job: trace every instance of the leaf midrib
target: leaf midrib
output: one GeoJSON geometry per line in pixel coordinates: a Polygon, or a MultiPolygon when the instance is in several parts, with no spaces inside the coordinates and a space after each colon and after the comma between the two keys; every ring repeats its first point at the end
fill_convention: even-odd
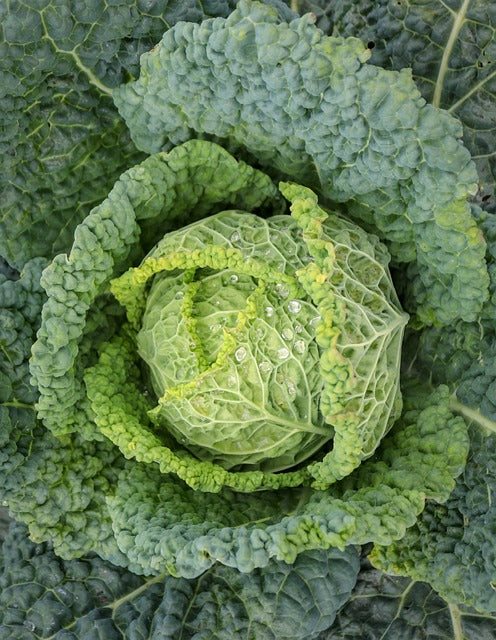
{"type": "Polygon", "coordinates": [[[471,408],[461,402],[453,395],[450,399],[450,408],[455,412],[461,415],[470,422],[474,422],[484,429],[488,433],[496,433],[496,423],[486,416],[481,413],[480,410],[471,408]]]}
{"type": "Polygon", "coordinates": [[[464,0],[460,9],[455,15],[451,31],[445,48],[443,54],[439,68],[432,101],[433,106],[439,107],[441,102],[441,97],[444,86],[444,81],[448,68],[448,64],[454,47],[463,25],[471,0],[464,0]]]}

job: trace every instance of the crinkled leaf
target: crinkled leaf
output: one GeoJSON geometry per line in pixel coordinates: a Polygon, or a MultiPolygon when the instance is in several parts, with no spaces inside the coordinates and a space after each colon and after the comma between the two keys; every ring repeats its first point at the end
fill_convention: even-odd
{"type": "Polygon", "coordinates": [[[474,217],[485,238],[487,245],[485,258],[490,279],[489,292],[489,300],[484,304],[481,316],[485,319],[496,321],[496,216],[481,209],[474,205],[472,208],[474,217]]]}
{"type": "Polygon", "coordinates": [[[227,20],[207,20],[199,25],[180,23],[166,33],[160,43],[141,59],[140,79],[113,90],[114,99],[138,147],[152,153],[197,136],[218,140],[238,154],[243,148],[260,164],[319,190],[327,198],[346,203],[348,213],[377,232],[387,243],[395,261],[413,263],[408,271],[411,282],[408,304],[425,324],[448,324],[458,317],[474,321],[487,295],[488,277],[482,259],[485,247],[482,236],[472,219],[466,199],[476,188],[477,175],[468,151],[460,144],[461,124],[447,114],[425,104],[408,72],[396,73],[365,64],[370,52],[356,39],[326,38],[308,16],[288,24],[280,22],[277,12],[256,2],[242,0],[227,20]]]}
{"type": "Polygon", "coordinates": [[[368,562],[364,560],[355,589],[349,601],[340,611],[334,625],[319,636],[318,640],[417,640],[459,640],[463,639],[492,640],[496,634],[496,616],[488,614],[483,615],[463,605],[451,604],[443,599],[427,584],[385,574],[372,568],[368,562]]]}
{"type": "Polygon", "coordinates": [[[8,268],[0,272],[0,411],[6,415],[20,411],[25,416],[25,409],[33,409],[37,391],[29,384],[28,356],[40,321],[40,311],[45,298],[40,282],[40,274],[47,261],[42,258],[36,258],[26,264],[23,270],[17,276],[8,268]]]}
{"type": "Polygon", "coordinates": [[[2,156],[0,232],[0,254],[19,269],[31,256],[50,256],[71,246],[74,228],[95,205],[105,197],[120,173],[144,157],[130,141],[126,126],[118,114],[109,95],[113,87],[137,74],[140,55],[151,48],[166,29],[181,20],[199,21],[212,16],[227,16],[236,4],[236,0],[200,0],[138,2],[128,1],[106,3],[100,0],[89,3],[64,0],[12,0],[0,4],[0,152],[2,156]]]}
{"type": "Polygon", "coordinates": [[[493,423],[485,426],[490,430],[495,430],[496,414],[496,370],[494,366],[496,351],[495,321],[496,317],[496,217],[473,204],[472,209],[478,225],[485,237],[487,242],[485,258],[490,278],[490,297],[483,307],[480,319],[475,323],[457,322],[448,327],[438,328],[426,328],[420,332],[412,331],[407,333],[403,351],[404,368],[406,372],[416,370],[430,379],[433,384],[448,384],[454,390],[459,401],[469,409],[479,411],[479,416],[465,414],[471,419],[493,423]]]}
{"type": "Polygon", "coordinates": [[[428,102],[445,109],[463,122],[463,139],[476,163],[480,181],[476,200],[490,211],[495,212],[496,149],[496,5],[486,0],[453,0],[449,2],[412,0],[408,2],[395,0],[335,0],[329,3],[334,34],[357,37],[367,42],[372,52],[371,62],[390,69],[412,68],[414,78],[422,94],[428,102]]]}
{"type": "Polygon", "coordinates": [[[172,477],[162,475],[154,464],[129,464],[120,476],[115,495],[107,500],[118,545],[134,566],[141,565],[144,572],[169,570],[173,574],[194,577],[217,561],[246,571],[265,566],[272,557],[291,563],[302,550],[365,543],[372,540],[385,544],[402,537],[424,507],[426,498],[445,502],[454,485],[454,479],[463,467],[467,451],[467,434],[463,420],[454,417],[449,409],[447,389],[440,388],[434,395],[413,393],[403,417],[385,439],[375,459],[362,464],[356,472],[327,492],[307,488],[242,494],[225,489],[217,495],[193,492],[172,477]]]}
{"type": "MultiPolygon", "coordinates": [[[[41,281],[49,294],[31,364],[41,395],[39,406],[44,420],[57,432],[79,429],[82,435],[42,436],[38,429],[18,435],[12,423],[7,430],[8,443],[18,456],[6,459],[6,471],[16,469],[9,477],[5,500],[39,539],[53,538],[56,550],[67,557],[93,550],[109,560],[147,573],[165,571],[194,578],[217,561],[246,571],[265,566],[271,558],[291,562],[304,550],[371,541],[387,544],[402,535],[414,522],[426,499],[444,501],[464,463],[467,446],[466,425],[449,410],[447,389],[440,389],[431,396],[415,396],[376,456],[331,493],[304,488],[240,494],[226,489],[216,495],[195,494],[179,481],[160,472],[152,445],[146,462],[125,461],[109,441],[84,441],[98,435],[86,397],[81,373],[95,355],[89,345],[98,345],[101,335],[109,337],[122,320],[107,311],[109,302],[104,285],[138,238],[138,220],[147,234],[147,219],[154,224],[164,210],[181,217],[191,210],[198,217],[227,201],[251,210],[271,202],[278,204],[275,187],[266,176],[237,161],[219,147],[203,141],[191,141],[167,154],[157,154],[122,176],[108,199],[78,228],[70,256],[61,255],[45,270],[41,281]],[[93,318],[85,334],[85,311],[94,299],[93,318]],[[54,484],[40,482],[49,463],[54,484]]],[[[174,217],[163,223],[164,231],[175,222],[174,217]]],[[[132,447],[124,455],[132,457],[132,447]]]]}
{"type": "Polygon", "coordinates": [[[308,552],[301,555],[293,566],[275,561],[265,569],[246,575],[225,567],[215,567],[193,582],[162,575],[146,578],[128,572],[94,557],[63,561],[54,554],[49,545],[30,542],[25,526],[13,524],[3,544],[0,568],[0,637],[23,640],[50,638],[54,640],[81,640],[89,637],[104,640],[168,640],[208,638],[212,640],[281,640],[304,640],[314,638],[333,623],[336,613],[348,598],[354,585],[359,568],[359,560],[355,549],[308,552]]]}
{"type": "Polygon", "coordinates": [[[157,224],[163,234],[178,225],[185,215],[191,221],[203,217],[214,210],[228,206],[242,206],[249,211],[259,211],[270,204],[277,213],[281,205],[276,188],[267,176],[236,160],[219,146],[197,141],[191,141],[166,154],[156,154],[123,174],[103,203],[94,209],[77,229],[69,256],[60,253],[45,270],[41,281],[49,299],[42,313],[42,325],[32,349],[31,372],[39,391],[38,414],[55,433],[66,433],[77,430],[87,437],[95,437],[90,411],[86,403],[81,370],[73,365],[80,353],[79,343],[84,336],[88,309],[108,285],[110,279],[139,243],[157,239],[157,224]]]}
{"type": "Polygon", "coordinates": [[[214,495],[194,493],[178,481],[167,479],[151,464],[124,461],[114,446],[107,442],[88,442],[75,435],[56,438],[35,423],[33,410],[24,409],[25,421],[20,423],[20,411],[2,421],[2,496],[16,516],[28,524],[33,537],[38,540],[51,539],[57,552],[67,558],[94,551],[118,565],[125,565],[135,571],[156,573],[167,570],[191,577],[199,575],[217,562],[247,571],[266,566],[272,558],[292,562],[304,550],[376,540],[385,544],[404,534],[405,528],[413,524],[426,499],[445,500],[466,456],[466,439],[463,423],[449,412],[446,391],[440,390],[435,396],[415,399],[397,428],[386,440],[377,460],[364,463],[356,475],[332,494],[305,489],[245,494],[227,491],[214,495]]]}
{"type": "Polygon", "coordinates": [[[496,554],[494,542],[494,533],[496,529],[496,508],[492,497],[496,490],[496,435],[487,436],[474,426],[471,432],[471,448],[465,470],[457,481],[455,488],[448,501],[442,505],[428,504],[415,526],[408,530],[404,538],[388,547],[376,547],[371,557],[374,565],[383,570],[409,576],[416,580],[428,581],[434,589],[450,602],[467,604],[486,612],[496,612],[496,554]]]}
{"type": "Polygon", "coordinates": [[[442,505],[429,504],[415,526],[408,530],[405,538],[387,547],[377,547],[373,554],[374,562],[379,568],[429,582],[435,590],[452,602],[463,602],[482,611],[496,611],[496,555],[494,551],[494,532],[496,528],[496,510],[492,496],[496,490],[496,342],[493,324],[487,321],[476,324],[459,323],[448,330],[430,329],[408,341],[406,362],[410,371],[415,368],[435,382],[448,382],[453,390],[451,407],[471,423],[471,446],[466,467],[448,501],[442,505]]]}
{"type": "MultiPolygon", "coordinates": [[[[141,264],[111,282],[111,291],[126,306],[129,320],[139,332],[128,340],[104,346],[98,365],[85,373],[85,383],[99,429],[122,448],[124,455],[157,462],[164,473],[171,470],[196,489],[219,490],[223,484],[244,491],[260,487],[294,486],[306,479],[322,489],[353,471],[365,457],[370,457],[401,411],[398,374],[401,339],[407,316],[401,312],[387,268],[389,257],[384,246],[357,226],[318,206],[316,195],[306,188],[288,184],[279,186],[291,203],[292,216],[273,216],[265,220],[248,212],[225,211],[163,236],[141,264]],[[137,351],[148,366],[158,405],[141,397],[143,393],[133,355],[137,351]],[[305,460],[333,437],[333,450],[305,470],[276,475],[271,471],[282,470],[305,460]],[[181,450],[177,455],[149,428],[150,416],[159,433],[170,433],[202,462],[181,450]],[[225,472],[236,465],[245,465],[239,474],[225,472]]],[[[196,143],[197,147],[209,148],[211,143],[196,143]]]]}
{"type": "Polygon", "coordinates": [[[435,384],[448,384],[452,389],[455,396],[453,406],[468,419],[476,422],[487,432],[496,431],[496,337],[493,322],[484,321],[479,323],[457,323],[451,327],[442,329],[430,328],[420,333],[413,332],[407,336],[404,352],[404,366],[405,372],[416,370],[418,375],[426,376],[435,384]]]}
{"type": "MultiPolygon", "coordinates": [[[[27,262],[17,279],[12,280],[0,273],[0,478],[0,499],[20,518],[30,525],[32,535],[45,539],[48,531],[62,554],[75,556],[102,545],[117,563],[122,563],[122,556],[115,545],[105,501],[121,465],[112,446],[85,442],[78,439],[56,440],[36,419],[34,407],[38,391],[30,385],[28,363],[32,345],[41,317],[41,310],[45,297],[40,282],[40,274],[46,262],[45,258],[36,258],[27,262]]],[[[99,333],[106,323],[99,322],[99,333]]]]}

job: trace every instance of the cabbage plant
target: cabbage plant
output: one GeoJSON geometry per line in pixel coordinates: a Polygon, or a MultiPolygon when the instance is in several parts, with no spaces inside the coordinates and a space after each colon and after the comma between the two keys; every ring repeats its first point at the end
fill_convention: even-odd
{"type": "MultiPolygon", "coordinates": [[[[4,257],[0,274],[0,463],[2,501],[16,520],[4,541],[0,636],[25,638],[257,638],[266,639],[376,637],[390,623],[388,611],[372,623],[355,602],[382,602],[383,591],[405,603],[430,592],[437,615],[471,627],[472,606],[491,631],[496,569],[493,550],[494,412],[494,221],[473,202],[479,180],[458,119],[424,100],[408,71],[390,71],[368,63],[370,49],[358,39],[324,35],[311,13],[298,18],[284,3],[242,0],[238,3],[187,3],[171,17],[160,41],[163,19],[148,6],[137,16],[109,6],[77,46],[78,30],[60,30],[51,7],[30,6],[23,23],[7,13],[5,32],[11,66],[17,61],[20,76],[36,48],[56,44],[60,65],[24,120],[23,148],[33,162],[20,165],[10,155],[0,251],[4,257]],[[53,109],[72,72],[77,83],[48,119],[55,131],[42,125],[44,108],[53,109]],[[110,52],[94,43],[108,39],[111,26],[123,41],[110,52]],[[59,144],[64,162],[47,164],[48,146],[59,144]],[[80,133],[76,146],[64,127],[63,115],[80,133]],[[42,183],[39,168],[51,168],[42,183]]],[[[25,82],[25,100],[36,87],[36,66],[25,82]]],[[[86,24],[87,18],[74,9],[73,20],[86,24]]]]}

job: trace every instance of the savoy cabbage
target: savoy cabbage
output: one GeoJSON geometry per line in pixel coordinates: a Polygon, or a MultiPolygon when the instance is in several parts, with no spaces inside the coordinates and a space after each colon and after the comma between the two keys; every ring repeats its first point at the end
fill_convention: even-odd
{"type": "Polygon", "coordinates": [[[281,2],[277,0],[76,3],[31,0],[0,5],[1,138],[4,152],[0,233],[0,495],[15,523],[2,525],[0,638],[45,639],[232,638],[264,640],[453,637],[493,638],[496,633],[495,468],[496,392],[496,225],[492,212],[490,170],[477,99],[490,105],[491,76],[462,42],[486,23],[484,56],[490,61],[495,15],[468,0],[432,12],[445,30],[430,30],[422,21],[431,2],[281,2]],[[466,56],[481,75],[459,81],[453,67],[466,56]],[[429,37],[437,43],[422,66],[414,54],[429,37]],[[434,80],[431,61],[441,58],[434,80]]]}

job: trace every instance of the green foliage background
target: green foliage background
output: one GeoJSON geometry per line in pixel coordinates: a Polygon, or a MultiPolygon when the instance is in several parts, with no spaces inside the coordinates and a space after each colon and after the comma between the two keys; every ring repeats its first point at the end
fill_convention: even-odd
{"type": "MultiPolygon", "coordinates": [[[[303,552],[292,567],[278,560],[247,575],[217,564],[195,580],[158,575],[146,579],[123,568],[125,560],[111,543],[110,520],[100,522],[101,531],[87,530],[84,513],[99,514],[109,485],[128,468],[108,444],[78,438],[55,440],[35,420],[32,406],[38,396],[29,382],[28,359],[44,295],[38,284],[40,271],[55,254],[71,247],[75,226],[105,197],[120,174],[146,156],[135,147],[110,95],[113,87],[139,77],[139,56],[152,48],[166,29],[183,20],[199,22],[208,17],[227,16],[238,4],[233,0],[148,0],[71,3],[66,0],[11,0],[0,4],[0,147],[3,163],[0,178],[0,422],[0,470],[3,500],[8,496],[11,508],[41,536],[50,528],[57,550],[68,553],[76,547],[88,549],[97,541],[114,565],[92,554],[81,559],[65,560],[55,555],[50,544],[31,541],[24,525],[12,524],[9,531],[3,510],[0,527],[5,535],[1,555],[0,638],[75,640],[208,639],[278,640],[304,637],[335,640],[418,638],[493,638],[496,634],[494,591],[487,587],[495,582],[494,533],[495,509],[490,499],[495,479],[493,436],[488,439],[473,431],[469,463],[446,504],[430,506],[403,542],[376,552],[376,564],[411,577],[391,577],[363,563],[355,591],[351,594],[359,568],[357,549],[303,552]],[[40,472],[51,474],[52,489],[40,483],[40,472]],[[461,603],[466,599],[478,605],[478,613],[461,603]]],[[[474,200],[490,212],[473,211],[489,243],[486,255],[491,280],[490,297],[478,321],[410,333],[405,356],[405,373],[451,386],[465,417],[492,428],[496,415],[496,371],[494,367],[495,252],[494,195],[496,8],[483,0],[439,2],[307,0],[290,5],[301,12],[314,11],[319,26],[328,33],[358,36],[371,47],[372,63],[394,70],[413,65],[413,75],[424,98],[462,119],[465,142],[477,163],[480,185],[474,200]]],[[[96,308],[88,331],[109,332],[108,323],[96,308]]],[[[282,19],[294,15],[284,3],[266,2],[276,6],[282,19]]]]}

